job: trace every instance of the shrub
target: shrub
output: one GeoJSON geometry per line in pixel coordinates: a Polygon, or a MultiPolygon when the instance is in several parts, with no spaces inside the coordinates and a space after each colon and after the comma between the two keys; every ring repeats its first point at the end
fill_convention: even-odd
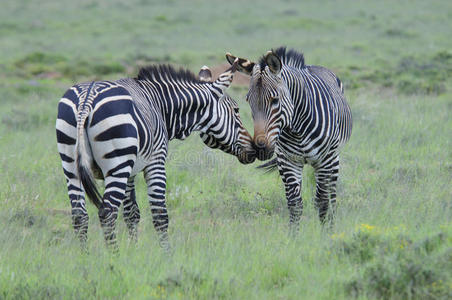
{"type": "Polygon", "coordinates": [[[381,67],[371,70],[357,69],[352,67],[340,74],[344,75],[343,81],[346,82],[348,88],[355,88],[360,87],[366,84],[375,84],[386,88],[393,87],[400,93],[409,95],[416,94],[433,94],[438,95],[446,92],[446,88],[448,81],[452,75],[452,53],[445,51],[440,51],[430,57],[416,57],[410,56],[401,58],[398,63],[394,65],[384,62],[381,67]]]}
{"type": "Polygon", "coordinates": [[[430,236],[418,242],[414,243],[400,236],[393,238],[361,232],[352,238],[352,240],[341,245],[345,249],[344,254],[357,258],[357,273],[345,285],[346,292],[353,297],[366,296],[388,299],[450,299],[452,295],[452,281],[450,271],[452,267],[452,248],[443,247],[448,237],[445,233],[430,236]]]}

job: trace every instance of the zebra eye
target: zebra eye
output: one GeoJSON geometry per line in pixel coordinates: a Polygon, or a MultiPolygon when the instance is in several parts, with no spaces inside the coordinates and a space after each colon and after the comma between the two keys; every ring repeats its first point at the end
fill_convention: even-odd
{"type": "Polygon", "coordinates": [[[277,97],[273,98],[271,101],[271,105],[275,106],[278,105],[279,102],[279,98],[275,98],[277,97]]]}
{"type": "Polygon", "coordinates": [[[239,113],[239,108],[238,107],[234,107],[234,111],[235,113],[239,113]]]}

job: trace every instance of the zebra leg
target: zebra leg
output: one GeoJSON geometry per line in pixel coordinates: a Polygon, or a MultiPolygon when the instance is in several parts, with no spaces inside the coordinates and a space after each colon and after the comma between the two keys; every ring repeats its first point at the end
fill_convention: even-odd
{"type": "MultiPolygon", "coordinates": [[[[75,159],[76,155],[75,150],[75,137],[72,144],[68,145],[66,140],[58,140],[58,148],[62,162],[63,169],[67,184],[68,194],[71,205],[72,223],[76,237],[79,239],[82,250],[86,251],[86,247],[88,224],[89,219],[86,207],[85,196],[85,192],[83,186],[77,176],[75,159]]],[[[71,130],[75,132],[75,129],[71,130]]]]}
{"type": "MultiPolygon", "coordinates": [[[[78,239],[79,239],[82,251],[87,251],[87,237],[88,225],[89,219],[86,207],[85,197],[85,193],[82,185],[80,181],[75,176],[67,179],[68,193],[71,204],[72,223],[75,234],[78,239]]],[[[67,170],[65,170],[66,177],[68,173],[67,170]]]]}
{"type": "Polygon", "coordinates": [[[284,157],[278,156],[278,169],[283,182],[285,186],[285,190],[290,217],[289,222],[289,232],[292,237],[294,237],[298,234],[300,225],[300,221],[302,214],[303,208],[303,204],[301,194],[302,175],[303,169],[303,164],[299,162],[295,162],[285,159],[284,157]]]}
{"type": "Polygon", "coordinates": [[[336,197],[336,190],[339,173],[339,157],[337,157],[334,164],[333,164],[330,175],[330,183],[329,187],[330,191],[330,212],[328,215],[328,221],[330,225],[330,226],[334,225],[334,219],[336,215],[337,208],[336,197]]]}
{"type": "Polygon", "coordinates": [[[315,203],[318,210],[320,220],[322,224],[326,223],[329,206],[331,201],[332,211],[329,215],[329,219],[332,220],[332,219],[336,205],[336,184],[338,176],[339,166],[339,160],[337,156],[334,156],[325,163],[320,166],[315,168],[316,191],[315,194],[315,203]]]}
{"type": "MultiPolygon", "coordinates": [[[[71,203],[72,224],[74,229],[75,234],[79,240],[83,251],[87,251],[87,244],[86,246],[87,239],[87,235],[89,219],[87,211],[85,205],[85,199],[84,195],[82,196],[76,196],[74,197],[71,193],[74,191],[69,191],[69,195],[71,203]]],[[[80,189],[77,191],[82,193],[84,192],[80,189]]]]}
{"type": "Polygon", "coordinates": [[[158,233],[160,245],[165,251],[169,252],[170,248],[168,237],[168,230],[169,220],[167,211],[165,198],[166,188],[166,176],[164,160],[161,160],[152,164],[145,168],[144,172],[144,176],[149,190],[147,191],[150,204],[154,227],[158,233]]]}
{"type": "Polygon", "coordinates": [[[113,175],[109,176],[105,178],[105,191],[103,197],[103,206],[98,213],[101,225],[103,230],[106,243],[108,247],[112,249],[112,251],[116,253],[119,250],[117,245],[115,227],[119,208],[125,197],[127,182],[130,174],[130,170],[129,172],[119,173],[117,178],[113,175]]]}
{"type": "Polygon", "coordinates": [[[129,178],[126,189],[126,193],[124,203],[124,209],[123,214],[126,225],[129,233],[129,237],[132,242],[137,242],[137,228],[140,218],[140,212],[138,206],[136,202],[135,191],[135,187],[134,182],[135,176],[129,178]]]}

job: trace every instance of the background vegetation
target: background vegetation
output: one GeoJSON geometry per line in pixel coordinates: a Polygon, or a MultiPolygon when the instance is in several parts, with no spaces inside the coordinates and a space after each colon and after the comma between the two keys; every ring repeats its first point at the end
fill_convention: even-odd
{"type": "MultiPolygon", "coordinates": [[[[25,1],[3,0],[0,14],[0,299],[47,298],[214,299],[305,299],[395,298],[444,299],[452,297],[452,184],[452,92],[451,88],[452,62],[450,31],[452,24],[452,4],[447,1],[280,1],[121,1],[92,0],[72,1],[25,1]],[[172,141],[167,170],[170,235],[175,254],[170,259],[160,250],[152,224],[143,179],[138,178],[137,193],[142,215],[137,246],[129,245],[124,223],[119,224],[120,257],[111,256],[105,248],[94,206],[90,204],[89,255],[81,254],[72,231],[65,183],[57,151],[54,128],[57,102],[66,89],[76,82],[98,79],[114,79],[135,75],[138,66],[149,63],[168,62],[187,67],[196,72],[204,64],[213,66],[224,63],[225,51],[256,59],[269,49],[284,45],[304,51],[307,63],[326,66],[335,71],[345,84],[347,97],[353,110],[354,124],[352,139],[343,151],[338,196],[339,206],[336,226],[329,233],[321,229],[311,200],[313,187],[312,169],[306,167],[303,188],[305,208],[300,235],[295,241],[287,237],[288,216],[282,184],[277,174],[263,174],[251,166],[242,166],[234,158],[204,147],[196,133],[186,141],[172,141]]],[[[243,101],[247,87],[236,85],[229,92],[239,101],[244,122],[251,130],[250,109],[243,101]]]]}

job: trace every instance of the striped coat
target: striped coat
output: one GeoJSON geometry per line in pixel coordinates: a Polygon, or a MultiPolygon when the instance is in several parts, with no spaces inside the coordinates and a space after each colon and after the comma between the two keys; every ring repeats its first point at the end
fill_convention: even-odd
{"type": "Polygon", "coordinates": [[[169,249],[167,230],[169,224],[165,198],[166,182],[165,164],[169,141],[173,139],[184,139],[194,131],[199,131],[204,142],[210,147],[219,149],[235,156],[243,163],[251,163],[254,159],[251,137],[241,123],[237,103],[224,92],[232,80],[236,65],[226,71],[214,82],[201,81],[187,70],[176,70],[170,66],[160,65],[141,69],[136,79],[127,78],[114,81],[100,81],[76,84],[65,93],[58,105],[58,114],[56,125],[58,147],[67,183],[69,197],[71,202],[73,226],[83,245],[86,241],[88,225],[88,215],[86,210],[85,193],[98,208],[99,216],[107,244],[116,249],[115,225],[120,205],[124,204],[124,216],[131,238],[135,240],[140,213],[135,198],[134,178],[139,172],[143,172],[148,188],[148,194],[154,225],[159,235],[162,247],[169,249]],[[96,186],[94,178],[103,179],[105,184],[105,190],[101,196],[96,186]]]}
{"type": "MultiPolygon", "coordinates": [[[[339,152],[350,138],[352,129],[352,114],[344,95],[343,84],[333,72],[323,67],[305,65],[303,54],[293,50],[287,50],[284,46],[269,52],[257,63],[241,58],[239,60],[239,70],[251,76],[251,81],[247,99],[251,107],[254,123],[254,140],[257,156],[261,160],[269,159],[275,152],[276,158],[261,166],[271,169],[277,167],[285,186],[286,196],[290,214],[291,230],[298,231],[303,205],[301,195],[302,172],[304,164],[311,164],[315,170],[316,187],[315,200],[321,222],[325,222],[330,203],[333,209],[329,219],[334,216],[336,204],[336,187],[339,170],[339,152]]],[[[228,62],[233,63],[237,58],[227,53],[228,62]]]]}

